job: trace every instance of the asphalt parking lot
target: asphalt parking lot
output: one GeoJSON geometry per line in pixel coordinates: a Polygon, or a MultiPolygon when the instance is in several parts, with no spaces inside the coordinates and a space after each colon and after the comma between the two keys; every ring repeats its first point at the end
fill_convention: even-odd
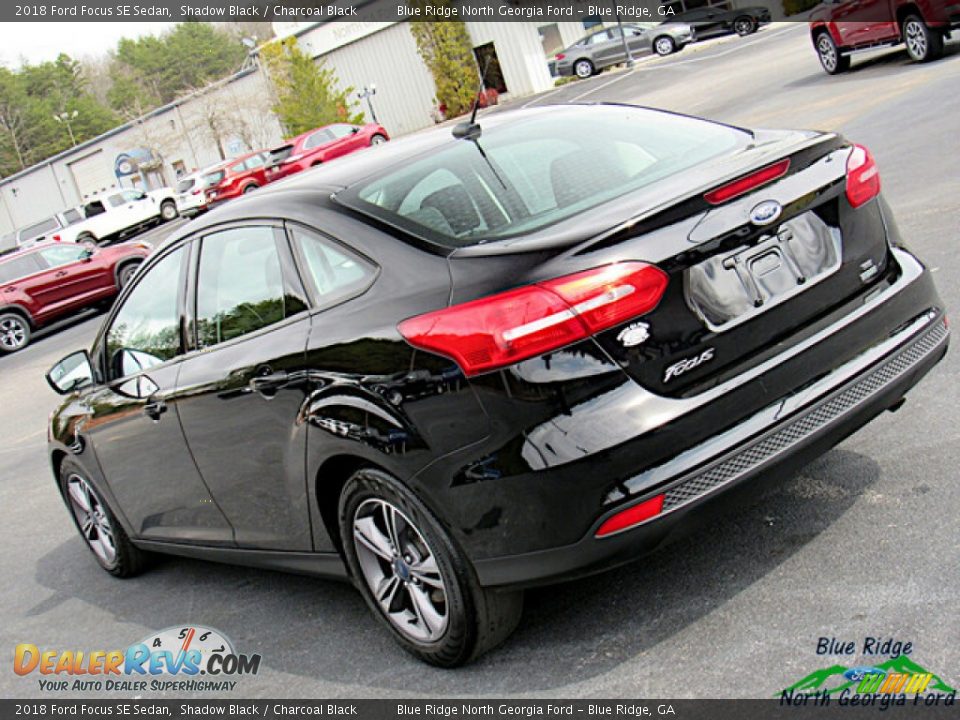
{"type": "MultiPolygon", "coordinates": [[[[960,682],[960,554],[956,515],[960,458],[960,362],[956,348],[914,392],[899,413],[885,415],[794,476],[766,478],[738,512],[717,520],[670,548],[620,571],[528,594],[523,624],[503,647],[458,672],[430,669],[403,654],[373,620],[359,595],[344,584],[171,558],[136,580],[118,581],[101,571],[76,535],[53,484],[45,454],[45,420],[57,401],[42,375],[60,356],[89,343],[100,322],[95,316],[48,333],[23,352],[0,359],[0,502],[7,523],[0,563],[0,647],[9,660],[16,643],[29,642],[48,648],[103,650],[124,647],[153,631],[184,623],[205,624],[222,630],[241,652],[262,654],[261,674],[243,680],[233,696],[286,697],[488,696],[577,697],[768,697],[812,671],[846,659],[816,655],[817,638],[828,636],[861,644],[866,636],[912,642],[912,659],[957,687],[960,682]]],[[[860,56],[850,74],[831,78],[821,71],[803,24],[764,29],[756,35],[568,85],[520,104],[603,101],[640,103],[750,126],[834,129],[871,148],[881,169],[885,194],[910,245],[932,267],[948,308],[960,307],[958,236],[960,213],[956,120],[960,115],[960,42],[951,42],[946,59],[926,65],[912,65],[900,49],[860,56]]],[[[36,679],[16,677],[8,665],[0,670],[0,693],[6,697],[40,696],[36,679]]],[[[154,229],[145,239],[157,242],[171,227],[154,229]]]]}

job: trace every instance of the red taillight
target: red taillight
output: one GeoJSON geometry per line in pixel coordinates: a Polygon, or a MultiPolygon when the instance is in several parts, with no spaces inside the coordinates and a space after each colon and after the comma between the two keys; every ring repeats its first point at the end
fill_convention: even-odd
{"type": "Polygon", "coordinates": [[[400,323],[397,329],[413,346],[453,358],[468,377],[508,365],[558,349],[656,308],[668,284],[667,275],[657,267],[633,261],[609,265],[512,290],[411,318],[400,323]]]}
{"type": "Polygon", "coordinates": [[[846,195],[851,207],[858,208],[879,194],[881,187],[881,183],[878,169],[872,155],[866,147],[855,144],[847,160],[846,171],[846,195]]]}
{"type": "Polygon", "coordinates": [[[660,514],[662,510],[665,496],[661,494],[630,507],[613,515],[603,522],[595,534],[595,537],[604,537],[637,525],[660,514]]]}
{"type": "Polygon", "coordinates": [[[52,236],[52,239],[56,242],[60,242],[61,240],[61,236],[58,234],[56,234],[52,236]]]}
{"type": "Polygon", "coordinates": [[[705,194],[704,198],[708,203],[716,205],[740,196],[785,175],[789,168],[790,162],[789,158],[768,166],[713,190],[705,194]]]}
{"type": "Polygon", "coordinates": [[[191,191],[191,194],[194,195],[200,194],[202,191],[202,190],[198,188],[191,191]]]}
{"type": "Polygon", "coordinates": [[[556,60],[563,60],[566,56],[566,55],[562,53],[558,53],[555,57],[556,60]]]}

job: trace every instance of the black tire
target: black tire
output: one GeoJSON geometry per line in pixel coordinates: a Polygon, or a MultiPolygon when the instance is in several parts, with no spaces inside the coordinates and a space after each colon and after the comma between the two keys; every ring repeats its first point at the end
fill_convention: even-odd
{"type": "Polygon", "coordinates": [[[829,74],[834,75],[846,72],[850,67],[850,56],[842,54],[830,35],[829,32],[821,32],[816,36],[814,44],[818,54],[818,57],[824,70],[829,74]]]}
{"type": "Polygon", "coordinates": [[[367,468],[358,471],[347,481],[341,493],[338,516],[344,554],[352,579],[373,612],[405,650],[429,664],[448,668],[463,665],[503,642],[515,629],[522,613],[522,592],[496,592],[480,587],[471,564],[432,514],[412,492],[391,476],[379,470],[367,468]],[[398,530],[390,537],[397,537],[399,546],[390,561],[362,547],[359,551],[354,532],[355,520],[374,522],[374,515],[365,515],[366,507],[392,508],[399,517],[398,530]],[[412,629],[417,621],[412,599],[417,589],[443,607],[445,624],[433,639],[416,640],[399,627],[403,624],[412,629]],[[395,587],[387,604],[410,614],[410,621],[389,618],[372,591],[364,567],[369,568],[372,557],[375,571],[384,574],[383,588],[395,587]],[[422,558],[431,558],[435,564],[439,590],[419,581],[415,564],[409,557],[414,554],[422,558]],[[363,567],[358,554],[361,550],[365,555],[363,567]],[[393,569],[399,563],[405,574],[393,569]],[[402,609],[405,600],[411,609],[402,609]]]}
{"type": "Polygon", "coordinates": [[[747,36],[753,33],[757,30],[757,25],[754,19],[748,16],[742,16],[735,19],[733,25],[734,31],[741,37],[747,36]]]}
{"type": "Polygon", "coordinates": [[[258,189],[259,187],[260,186],[255,183],[251,183],[251,184],[245,187],[243,191],[243,194],[248,194],[258,189]]]}
{"type": "Polygon", "coordinates": [[[18,312],[0,311],[0,353],[12,353],[23,349],[29,344],[32,334],[32,329],[29,320],[18,312]]]}
{"type": "Polygon", "coordinates": [[[139,262],[129,262],[120,267],[117,273],[117,286],[119,290],[123,290],[135,274],[141,263],[139,262]]]}
{"type": "Polygon", "coordinates": [[[93,486],[82,467],[71,458],[66,458],[60,469],[59,485],[62,497],[77,529],[91,553],[102,568],[115,577],[122,578],[132,577],[142,572],[146,566],[149,558],[148,554],[135,547],[131,542],[110,508],[93,486]],[[92,500],[96,505],[93,510],[99,509],[112,531],[114,552],[111,558],[105,558],[95,550],[92,543],[84,533],[78,511],[78,506],[70,496],[69,486],[74,478],[82,480],[90,490],[92,500]]]}
{"type": "Polygon", "coordinates": [[[673,38],[667,35],[663,35],[653,39],[653,48],[657,55],[662,56],[667,56],[677,51],[676,43],[673,38]]]}
{"type": "Polygon", "coordinates": [[[573,71],[575,76],[581,79],[585,79],[590,77],[596,73],[596,69],[592,61],[586,58],[582,58],[574,62],[573,67],[573,71]]]}
{"type": "Polygon", "coordinates": [[[917,15],[909,15],[902,20],[901,33],[909,57],[915,62],[928,62],[942,57],[944,50],[944,38],[943,34],[928,27],[921,17],[917,15]]]}
{"type": "Polygon", "coordinates": [[[384,135],[379,133],[375,133],[370,140],[370,145],[373,146],[377,145],[382,144],[388,141],[388,140],[384,135]]]}
{"type": "Polygon", "coordinates": [[[179,215],[175,202],[171,200],[166,200],[161,202],[160,209],[161,213],[160,214],[162,222],[168,222],[176,219],[179,215]]]}

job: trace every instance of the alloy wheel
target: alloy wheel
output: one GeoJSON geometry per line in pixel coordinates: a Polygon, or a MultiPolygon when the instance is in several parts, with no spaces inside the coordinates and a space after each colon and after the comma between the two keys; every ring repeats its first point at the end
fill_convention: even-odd
{"type": "Polygon", "coordinates": [[[907,21],[904,27],[904,34],[909,54],[915,59],[919,60],[925,58],[927,53],[927,41],[925,29],[918,20],[912,19],[907,21]]]}
{"type": "Polygon", "coordinates": [[[94,490],[84,478],[74,473],[68,477],[66,485],[69,502],[81,533],[91,549],[107,566],[115,562],[117,553],[114,529],[103,504],[94,490]]]}
{"type": "Polygon", "coordinates": [[[837,52],[832,42],[826,36],[822,36],[818,42],[818,49],[823,67],[829,72],[833,72],[837,66],[837,52]]]}
{"type": "Polygon", "coordinates": [[[17,350],[25,344],[28,336],[28,330],[25,322],[19,318],[14,316],[8,316],[0,320],[0,343],[9,351],[17,350]]]}
{"type": "Polygon", "coordinates": [[[371,145],[377,145],[382,144],[386,142],[386,140],[383,136],[379,135],[374,135],[371,139],[371,145]]]}
{"type": "Polygon", "coordinates": [[[138,265],[128,265],[121,270],[119,277],[119,285],[121,289],[126,287],[129,283],[138,269],[138,265]]]}
{"type": "Polygon", "coordinates": [[[353,524],[353,542],[364,580],[377,602],[383,614],[394,627],[409,638],[420,643],[432,643],[443,637],[448,625],[448,600],[445,584],[434,553],[416,526],[395,506],[381,499],[368,499],[361,503],[355,512],[353,524]]]}
{"type": "Polygon", "coordinates": [[[161,205],[161,216],[164,221],[170,221],[176,218],[178,213],[175,205],[171,203],[165,203],[161,205]]]}
{"type": "Polygon", "coordinates": [[[674,49],[674,45],[671,39],[664,37],[657,39],[655,48],[658,55],[665,56],[671,54],[674,49]]]}
{"type": "Polygon", "coordinates": [[[582,79],[589,78],[593,73],[593,66],[587,61],[583,60],[577,62],[575,66],[575,71],[577,76],[582,79]]]}
{"type": "Polygon", "coordinates": [[[750,34],[753,29],[753,23],[749,20],[740,20],[735,23],[734,29],[736,33],[741,36],[745,36],[750,34]]]}

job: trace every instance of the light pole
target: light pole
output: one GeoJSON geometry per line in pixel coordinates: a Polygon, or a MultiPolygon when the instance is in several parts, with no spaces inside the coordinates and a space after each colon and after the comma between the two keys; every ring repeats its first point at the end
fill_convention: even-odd
{"type": "Polygon", "coordinates": [[[71,140],[72,146],[76,146],[76,140],[72,130],[71,121],[76,119],[79,111],[75,110],[71,113],[63,112],[52,115],[56,121],[66,126],[69,136],[71,140]]]}
{"type": "Polygon", "coordinates": [[[635,61],[630,50],[624,30],[621,16],[619,12],[617,12],[616,16],[624,53],[626,58],[626,66],[632,69],[635,65],[635,61]]]}
{"type": "Polygon", "coordinates": [[[368,87],[364,87],[363,91],[357,94],[358,99],[366,100],[369,110],[370,115],[374,123],[379,124],[379,122],[376,116],[372,102],[371,97],[376,94],[376,85],[372,83],[368,87]]]}

